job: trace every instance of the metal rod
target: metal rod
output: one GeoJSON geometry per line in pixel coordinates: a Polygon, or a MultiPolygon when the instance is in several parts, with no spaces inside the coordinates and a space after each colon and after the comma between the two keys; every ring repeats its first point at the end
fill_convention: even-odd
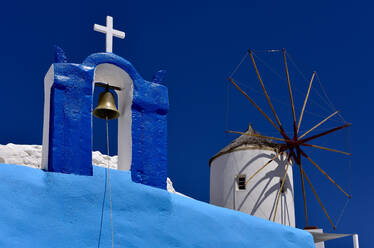
{"type": "Polygon", "coordinates": [[[96,86],[102,87],[107,89],[109,88],[120,91],[121,90],[123,90],[119,87],[110,85],[106,83],[98,82],[96,82],[95,85],[96,86]]]}
{"type": "Polygon", "coordinates": [[[334,152],[344,154],[349,156],[353,154],[346,152],[334,149],[329,148],[316,145],[309,144],[303,143],[300,144],[300,145],[313,147],[316,148],[320,149],[334,152]]]}
{"type": "Polygon", "coordinates": [[[298,131],[296,127],[296,118],[294,104],[293,96],[292,91],[289,74],[288,68],[287,64],[286,53],[285,49],[283,49],[283,56],[285,67],[287,79],[288,86],[290,98],[292,111],[293,117],[294,136],[295,137],[297,137],[297,133],[298,131]]]}
{"type": "Polygon", "coordinates": [[[335,115],[340,111],[336,111],[330,115],[316,125],[312,128],[306,132],[302,135],[301,135],[299,139],[301,139],[307,135],[309,133],[321,125],[335,115]]]}
{"type": "Polygon", "coordinates": [[[265,95],[272,111],[281,130],[283,129],[280,121],[278,117],[272,104],[269,96],[266,90],[263,82],[260,75],[256,64],[251,50],[249,50],[249,53],[253,64],[258,78],[260,82],[265,95]]]}
{"type": "Polygon", "coordinates": [[[325,214],[328,218],[334,230],[335,230],[335,226],[327,212],[327,211],[322,203],[320,199],[311,182],[307,176],[304,170],[302,170],[302,173],[308,182],[314,194],[323,210],[325,214]]]}
{"type": "Polygon", "coordinates": [[[256,109],[274,126],[280,133],[281,131],[278,127],[270,118],[270,117],[265,114],[262,110],[248,95],[235,83],[231,77],[229,77],[228,80],[243,94],[256,108],[256,109]]]}
{"type": "Polygon", "coordinates": [[[254,177],[263,169],[274,160],[279,156],[280,152],[277,152],[275,156],[268,161],[259,169],[245,182],[246,186],[253,177],[254,177]]]}
{"type": "Polygon", "coordinates": [[[347,124],[337,127],[321,133],[307,138],[305,139],[300,140],[300,143],[304,143],[309,141],[320,137],[331,133],[339,130],[350,126],[352,125],[351,123],[347,123],[347,124]]]}
{"type": "Polygon", "coordinates": [[[275,222],[277,211],[278,206],[281,192],[282,192],[284,184],[285,184],[285,180],[287,175],[288,168],[290,164],[291,154],[289,154],[287,159],[287,163],[284,175],[282,179],[281,186],[278,192],[276,200],[276,204],[274,213],[273,220],[275,222]]]}
{"type": "Polygon", "coordinates": [[[312,78],[311,78],[308,89],[304,102],[300,116],[298,124],[298,128],[297,130],[299,131],[305,108],[307,103],[311,88],[314,78],[316,74],[316,72],[313,72],[312,78]]]}
{"type": "Polygon", "coordinates": [[[254,134],[242,132],[236,131],[227,130],[226,132],[229,133],[240,134],[250,136],[259,137],[261,138],[274,140],[287,142],[287,140],[275,137],[268,136],[264,136],[259,134],[253,133],[254,134]]]}
{"type": "Polygon", "coordinates": [[[336,186],[349,198],[351,198],[351,196],[342,189],[328,174],[321,168],[304,152],[300,149],[299,149],[301,154],[306,158],[323,174],[336,186]]]}

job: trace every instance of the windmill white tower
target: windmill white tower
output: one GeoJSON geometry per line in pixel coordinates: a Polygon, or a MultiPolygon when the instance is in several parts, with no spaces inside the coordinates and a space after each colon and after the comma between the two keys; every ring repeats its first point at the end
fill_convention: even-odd
{"type": "Polygon", "coordinates": [[[292,166],[288,166],[288,170],[279,202],[279,207],[277,207],[277,194],[281,186],[287,163],[287,154],[284,152],[279,152],[280,146],[277,144],[263,138],[252,136],[257,134],[250,124],[248,130],[242,135],[225,147],[210,159],[209,163],[210,167],[210,203],[215,205],[233,209],[266,219],[290,226],[295,227],[294,193],[293,182],[292,166]],[[277,157],[268,163],[266,162],[275,157],[277,157]]]}
{"type": "MultiPolygon", "coordinates": [[[[237,210],[287,225],[295,226],[294,193],[293,189],[292,164],[297,166],[300,171],[300,178],[304,204],[305,220],[305,230],[309,230],[313,236],[317,247],[324,247],[324,241],[349,236],[354,236],[354,247],[358,248],[358,236],[354,234],[345,234],[323,233],[323,230],[309,224],[305,187],[306,183],[309,187],[335,231],[336,225],[329,215],[309,177],[303,165],[306,161],[314,167],[349,199],[351,195],[345,190],[316,162],[307,154],[312,150],[322,150],[351,156],[348,152],[314,144],[319,138],[349,127],[351,123],[346,122],[332,105],[331,110],[335,111],[306,131],[301,131],[301,125],[316,73],[314,71],[309,82],[303,74],[303,77],[308,83],[308,89],[298,118],[297,118],[289,71],[287,63],[287,52],[283,50],[269,50],[265,52],[276,53],[281,52],[286,76],[286,80],[281,80],[287,83],[292,112],[293,131],[286,132],[285,128],[282,124],[269,95],[256,63],[255,54],[250,49],[228,78],[229,81],[278,132],[281,137],[264,136],[255,132],[251,126],[244,132],[226,130],[226,132],[242,135],[210,159],[210,202],[216,205],[237,210]],[[235,74],[248,56],[249,57],[267,102],[275,119],[275,121],[256,103],[252,97],[243,90],[241,84],[235,74]],[[334,116],[338,116],[342,125],[315,134],[319,127],[334,116]]],[[[281,78],[280,74],[274,73],[281,78]]]]}

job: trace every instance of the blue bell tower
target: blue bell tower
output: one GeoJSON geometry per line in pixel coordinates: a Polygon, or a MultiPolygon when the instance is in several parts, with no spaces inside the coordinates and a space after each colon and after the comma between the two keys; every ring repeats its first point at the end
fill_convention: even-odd
{"type": "Polygon", "coordinates": [[[51,66],[45,77],[44,83],[45,91],[43,138],[43,146],[42,167],[47,171],[91,176],[93,172],[92,161],[92,125],[93,95],[95,82],[103,82],[121,89],[118,93],[118,108],[120,115],[118,122],[118,170],[131,170],[132,181],[160,188],[165,189],[167,176],[167,129],[168,91],[166,86],[162,85],[162,80],[166,71],[158,71],[151,82],[144,80],[131,63],[123,58],[111,52],[111,38],[109,38],[110,45],[108,45],[108,34],[120,37],[122,32],[112,29],[112,20],[107,18],[107,28],[95,24],[95,30],[106,32],[107,40],[107,52],[91,54],[81,64],[69,63],[60,48],[56,48],[55,61],[51,66]]]}

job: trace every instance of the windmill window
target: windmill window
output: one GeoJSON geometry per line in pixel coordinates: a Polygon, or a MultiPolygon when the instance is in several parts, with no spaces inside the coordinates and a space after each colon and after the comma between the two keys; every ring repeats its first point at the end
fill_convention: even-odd
{"type": "Polygon", "coordinates": [[[237,186],[238,190],[245,190],[246,188],[246,175],[239,175],[237,178],[237,186]]]}

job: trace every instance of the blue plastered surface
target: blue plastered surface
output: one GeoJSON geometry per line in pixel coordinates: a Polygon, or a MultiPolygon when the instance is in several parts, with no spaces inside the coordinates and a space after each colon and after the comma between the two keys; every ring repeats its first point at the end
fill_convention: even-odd
{"type": "MultiPolygon", "coordinates": [[[[130,172],[111,170],[111,187],[113,207],[114,241],[116,247],[174,247],[183,248],[187,247],[206,248],[252,247],[281,248],[314,248],[313,237],[307,232],[299,229],[288,227],[235,211],[214,206],[192,199],[173,194],[160,189],[132,182],[130,172]]],[[[82,247],[97,247],[100,224],[101,208],[104,189],[104,168],[93,166],[93,176],[83,176],[59,173],[53,173],[22,166],[0,164],[0,221],[0,247],[36,247],[40,248],[47,247],[61,248],[82,247]]],[[[104,221],[101,247],[111,247],[111,238],[109,201],[105,202],[104,221]]]]}

